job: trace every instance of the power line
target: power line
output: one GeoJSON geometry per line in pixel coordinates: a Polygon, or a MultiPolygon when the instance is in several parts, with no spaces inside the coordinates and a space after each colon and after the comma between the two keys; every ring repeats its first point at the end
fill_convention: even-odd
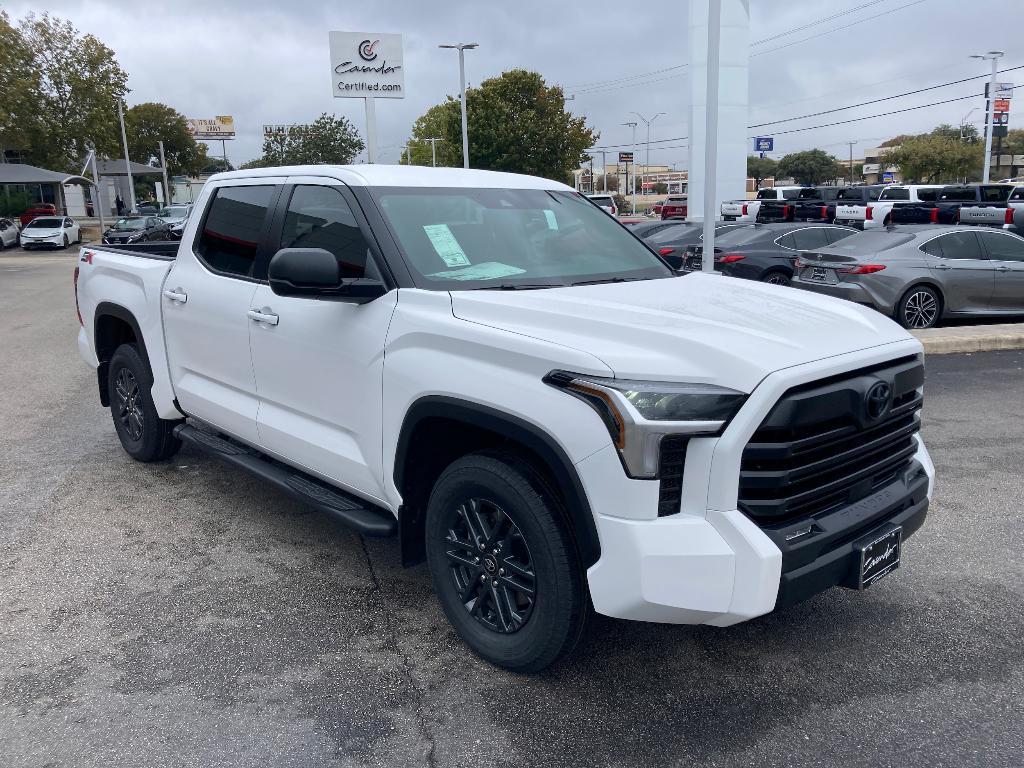
{"type": "Polygon", "coordinates": [[[594,86],[598,86],[641,78],[687,67],[688,64],[680,64],[653,71],[616,79],[601,81],[596,81],[568,86],[563,86],[563,90],[576,92],[579,89],[585,89],[594,86]]]}
{"type": "MultiPolygon", "coordinates": [[[[799,116],[751,125],[747,128],[758,128],[813,117],[821,116],[904,97],[979,79],[986,79],[991,76],[987,74],[970,77],[926,87],[903,93],[867,101],[851,105],[799,116]]],[[[998,74],[1024,69],[1024,65],[1001,70],[998,74]]]]}
{"type": "Polygon", "coordinates": [[[886,1],[887,0],[872,0],[874,1],[847,10],[789,30],[751,43],[751,46],[755,46],[796,33],[849,14],[857,12],[886,1]]]}
{"type": "MultiPolygon", "coordinates": [[[[796,45],[803,43],[840,30],[838,28],[824,31],[811,36],[770,49],[751,54],[750,58],[769,54],[796,45]]],[[[842,28],[844,30],[855,25],[863,23],[925,2],[927,0],[914,0],[914,1],[902,6],[888,10],[872,16],[850,22],[842,28]]]]}

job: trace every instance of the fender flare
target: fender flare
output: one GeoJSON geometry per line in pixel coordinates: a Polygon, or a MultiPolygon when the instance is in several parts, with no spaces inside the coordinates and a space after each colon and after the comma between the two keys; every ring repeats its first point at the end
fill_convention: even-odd
{"type": "Polygon", "coordinates": [[[150,361],[144,337],[139,324],[133,313],[128,309],[121,305],[110,302],[100,302],[97,306],[93,319],[93,343],[99,364],[97,368],[97,374],[101,403],[105,407],[109,407],[109,395],[107,389],[106,382],[109,360],[101,357],[98,342],[100,320],[105,317],[113,317],[123,321],[130,326],[140,347],[140,352],[147,365],[151,367],[150,361]]]}
{"type": "MultiPolygon", "coordinates": [[[[600,543],[594,518],[586,493],[573,464],[563,449],[551,435],[536,425],[500,410],[474,402],[446,396],[424,396],[411,404],[404,418],[395,452],[394,483],[401,492],[405,479],[407,457],[410,451],[412,436],[420,423],[429,418],[442,418],[460,421],[504,436],[527,447],[545,463],[556,481],[564,499],[569,524],[584,568],[590,568],[600,557],[600,543]]],[[[399,524],[402,530],[402,515],[400,511],[399,524]]]]}

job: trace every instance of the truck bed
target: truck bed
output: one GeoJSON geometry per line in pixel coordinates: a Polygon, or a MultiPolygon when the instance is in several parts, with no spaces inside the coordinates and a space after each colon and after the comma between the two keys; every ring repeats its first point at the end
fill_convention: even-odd
{"type": "Polygon", "coordinates": [[[176,259],[180,241],[161,241],[159,242],[151,242],[113,245],[107,244],[100,244],[82,249],[95,251],[99,250],[144,258],[158,259],[172,261],[176,259]]]}

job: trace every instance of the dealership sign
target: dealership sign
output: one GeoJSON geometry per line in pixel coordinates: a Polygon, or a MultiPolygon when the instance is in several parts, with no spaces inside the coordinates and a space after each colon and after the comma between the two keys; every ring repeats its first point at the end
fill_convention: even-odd
{"type": "Polygon", "coordinates": [[[223,140],[236,138],[233,117],[229,115],[221,115],[211,119],[186,118],[190,131],[195,139],[202,140],[223,140]]]}
{"type": "Polygon", "coordinates": [[[402,35],[396,34],[331,31],[329,35],[333,96],[340,98],[405,98],[402,35]]]}

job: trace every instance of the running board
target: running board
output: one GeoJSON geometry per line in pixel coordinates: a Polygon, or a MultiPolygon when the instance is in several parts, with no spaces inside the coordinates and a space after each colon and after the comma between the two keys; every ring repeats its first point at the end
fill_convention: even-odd
{"type": "Polygon", "coordinates": [[[184,442],[221,460],[246,470],[310,506],[326,514],[360,534],[371,537],[388,537],[397,533],[397,522],[390,513],[376,508],[357,498],[245,446],[187,424],[180,424],[174,430],[174,435],[184,442]]]}

